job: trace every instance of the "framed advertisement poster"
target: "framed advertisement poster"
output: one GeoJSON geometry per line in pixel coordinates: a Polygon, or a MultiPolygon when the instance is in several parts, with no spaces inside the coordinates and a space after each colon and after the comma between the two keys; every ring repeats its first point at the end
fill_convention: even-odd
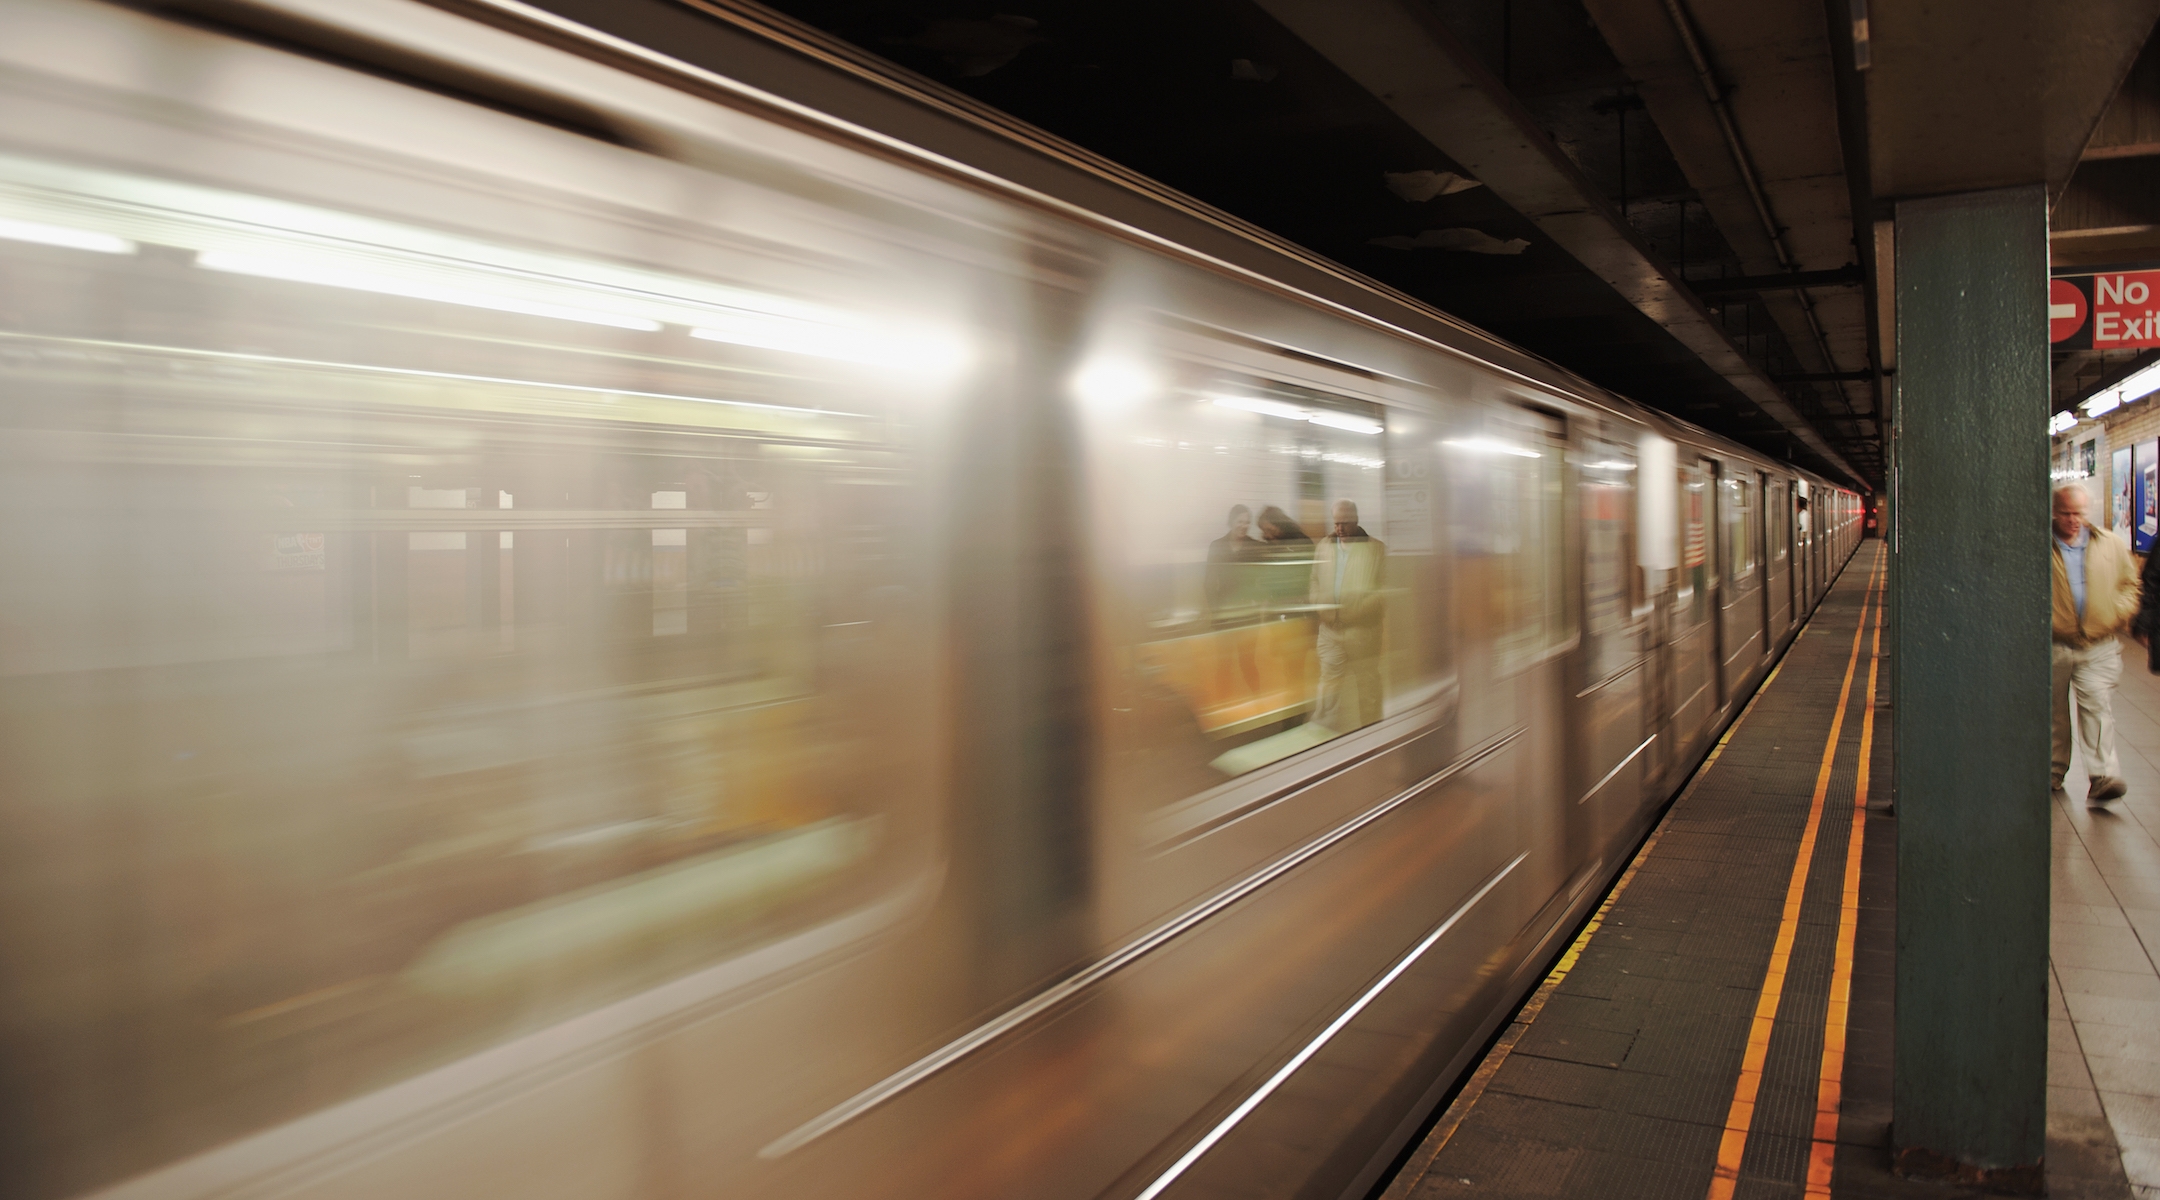
{"type": "Polygon", "coordinates": [[[2128,540],[2129,535],[2133,500],[2132,451],[2127,446],[2112,452],[2110,481],[2112,494],[2109,527],[2128,540]]]}
{"type": "Polygon", "coordinates": [[[2156,533],[2160,533],[2160,457],[2156,457],[2156,451],[2160,451],[2160,440],[2149,440],[2133,446],[2133,513],[2132,544],[2135,553],[2146,554],[2151,552],[2156,533]]]}

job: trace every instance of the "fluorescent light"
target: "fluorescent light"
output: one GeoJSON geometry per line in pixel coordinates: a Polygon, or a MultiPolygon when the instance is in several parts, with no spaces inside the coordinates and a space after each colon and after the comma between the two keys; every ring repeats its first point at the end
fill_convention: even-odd
{"type": "Polygon", "coordinates": [[[744,311],[722,314],[691,330],[691,336],[699,339],[755,348],[834,359],[850,360],[856,357],[857,348],[840,328],[819,323],[744,311]]]}
{"type": "Polygon", "coordinates": [[[1217,396],[1212,398],[1213,405],[1298,421],[1308,420],[1308,411],[1297,406],[1273,400],[1228,396],[1217,396]]]}
{"type": "Polygon", "coordinates": [[[1211,397],[1213,405],[1297,421],[1301,421],[1370,436],[1380,435],[1384,430],[1384,425],[1374,419],[1326,410],[1312,410],[1284,402],[1261,398],[1218,395],[1211,397]]]}
{"type": "MultiPolygon", "coordinates": [[[[2084,410],[2088,418],[2097,418],[2122,406],[2142,399],[2160,389],[2160,362],[2137,371],[2116,385],[2081,402],[2078,406],[2084,410]]],[[[2051,433],[2058,433],[2067,427],[2055,424],[2062,419],[2059,414],[2050,424],[2051,433]]]]}
{"type": "Polygon", "coordinates": [[[1585,464],[1586,469],[1592,469],[1618,471],[1633,471],[1637,469],[1636,464],[1618,460],[1605,460],[1585,464]]]}
{"type": "Polygon", "coordinates": [[[1309,414],[1306,418],[1310,423],[1367,435],[1377,435],[1383,432],[1384,426],[1372,419],[1319,410],[1309,414]]]}
{"type": "Polygon", "coordinates": [[[2144,368],[2124,380],[2116,389],[2122,396],[2124,403],[2134,402],[2160,389],[2160,362],[2144,368]]]}
{"type": "Polygon", "coordinates": [[[2049,430],[2051,434],[2058,435],[2076,426],[2080,421],[2075,411],[2065,410],[2055,414],[2049,421],[2049,430]]]}
{"type": "Polygon", "coordinates": [[[889,334],[863,328],[745,310],[712,314],[690,332],[696,339],[901,370],[912,375],[946,377],[965,369],[971,356],[968,345],[959,338],[925,330],[912,330],[905,334],[889,334]]]}
{"type": "Polygon", "coordinates": [[[1487,454],[1500,454],[1528,458],[1542,458],[1540,452],[1487,437],[1472,437],[1446,440],[1442,443],[1458,449],[1487,454]]]}
{"type": "Polygon", "coordinates": [[[195,263],[205,269],[474,307],[649,332],[659,332],[662,323],[639,317],[556,304],[516,292],[506,285],[486,290],[440,284],[410,276],[356,268],[345,264],[291,256],[269,257],[215,250],[199,253],[195,263]]]}
{"type": "Polygon", "coordinates": [[[91,231],[0,217],[0,239],[34,243],[111,254],[132,254],[138,249],[134,242],[111,235],[91,231]]]}

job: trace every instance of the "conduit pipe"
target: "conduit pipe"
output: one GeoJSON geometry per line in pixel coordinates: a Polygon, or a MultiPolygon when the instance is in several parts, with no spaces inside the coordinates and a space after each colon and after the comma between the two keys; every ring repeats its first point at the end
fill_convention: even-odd
{"type": "MultiPolygon", "coordinates": [[[[1795,273],[1799,267],[1790,253],[1732,115],[1726,96],[1714,73],[1681,0],[1662,0],[1663,6],[1688,55],[1697,80],[1714,115],[1730,155],[1777,260],[1780,269],[1795,273]]],[[[1790,288],[1799,303],[1821,356],[1833,373],[1838,369],[1810,297],[1803,286],[1790,288]]],[[[1859,417],[1840,388],[1850,422],[1859,417]]]]}

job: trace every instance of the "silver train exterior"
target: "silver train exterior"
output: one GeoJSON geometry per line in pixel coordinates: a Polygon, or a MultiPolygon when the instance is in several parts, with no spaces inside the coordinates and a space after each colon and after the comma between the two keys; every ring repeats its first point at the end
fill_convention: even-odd
{"type": "Polygon", "coordinates": [[[80,0],[10,0],[0,12],[0,937],[0,1192],[10,1197],[1335,1197],[1367,1189],[1556,949],[1857,546],[1856,495],[1605,393],[1430,310],[1034,135],[742,23],[670,9],[702,32],[658,52],[507,0],[456,11],[395,0],[299,0],[171,17],[80,0]],[[857,108],[845,121],[719,69],[800,73],[857,108]]]}

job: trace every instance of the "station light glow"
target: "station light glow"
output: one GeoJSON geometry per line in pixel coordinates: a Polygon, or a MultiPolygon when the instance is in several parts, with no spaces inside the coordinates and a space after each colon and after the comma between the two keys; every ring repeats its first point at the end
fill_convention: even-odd
{"type": "Polygon", "coordinates": [[[1099,411],[1116,412],[1147,400],[1160,392],[1161,382],[1154,372],[1137,359],[1121,353],[1110,352],[1092,355],[1071,378],[1068,385],[1073,395],[1084,404],[1099,411]]]}

